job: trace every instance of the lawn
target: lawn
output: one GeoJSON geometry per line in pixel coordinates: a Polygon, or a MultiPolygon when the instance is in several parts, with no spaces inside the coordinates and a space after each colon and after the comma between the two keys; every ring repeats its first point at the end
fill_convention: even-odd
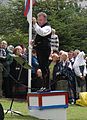
{"type": "MultiPolygon", "coordinates": [[[[37,119],[29,116],[29,115],[27,103],[26,101],[15,101],[13,105],[12,109],[16,111],[20,111],[24,116],[20,116],[15,114],[12,114],[12,115],[9,113],[5,115],[5,120],[39,120],[37,119]]],[[[69,105],[68,109],[67,110],[67,120],[87,120],[87,107],[83,107],[74,105],[69,105]]],[[[0,102],[3,106],[4,110],[8,109],[10,106],[11,100],[7,99],[0,99],[0,102]]]]}

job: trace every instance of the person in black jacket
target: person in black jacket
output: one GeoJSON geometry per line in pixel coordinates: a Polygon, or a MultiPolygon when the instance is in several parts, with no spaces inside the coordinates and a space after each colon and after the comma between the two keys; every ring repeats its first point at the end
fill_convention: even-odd
{"type": "MultiPolygon", "coordinates": [[[[9,84],[10,90],[10,97],[22,98],[25,99],[27,94],[27,88],[22,85],[21,84],[23,84],[27,86],[28,84],[28,70],[26,69],[22,66],[21,67],[21,63],[17,62],[14,58],[13,61],[10,66],[10,76],[11,74],[10,81],[10,86],[9,84]],[[17,83],[18,81],[20,84],[17,83]],[[15,88],[15,92],[14,90],[15,88]],[[14,95],[15,93],[15,97],[14,95]]],[[[23,56],[22,51],[22,50],[21,46],[16,46],[14,49],[13,53],[18,56],[25,61],[26,61],[26,57],[23,56]]]]}
{"type": "Polygon", "coordinates": [[[39,13],[38,13],[37,17],[37,21],[36,18],[33,17],[33,26],[37,34],[34,41],[34,49],[36,50],[37,54],[38,61],[40,66],[41,72],[42,70],[42,75],[44,80],[44,84],[43,87],[48,88],[49,86],[49,57],[51,50],[50,42],[51,34],[51,27],[47,21],[47,17],[46,13],[41,12],[39,13]],[[37,22],[38,20],[38,24],[37,22]]]}
{"type": "Polygon", "coordinates": [[[68,53],[67,52],[63,52],[61,56],[62,56],[62,58],[60,62],[57,62],[55,66],[54,65],[53,74],[53,79],[56,83],[56,80],[66,80],[68,82],[68,86],[66,87],[68,87],[69,95],[69,102],[72,104],[74,104],[76,100],[76,81],[75,83],[76,80],[74,72],[71,65],[70,61],[68,61],[68,53]]]}

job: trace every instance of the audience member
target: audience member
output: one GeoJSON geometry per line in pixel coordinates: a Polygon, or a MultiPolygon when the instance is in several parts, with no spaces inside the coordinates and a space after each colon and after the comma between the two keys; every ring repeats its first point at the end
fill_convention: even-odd
{"type": "MultiPolygon", "coordinates": [[[[19,64],[14,58],[13,61],[11,65],[10,66],[10,73],[16,81],[12,80],[14,79],[10,78],[10,89],[11,93],[10,91],[11,97],[13,97],[13,91],[14,93],[13,89],[15,86],[15,93],[16,91],[15,96],[15,97],[20,98],[26,98],[27,90],[25,87],[20,84],[16,84],[16,83],[17,82],[15,81],[19,82],[25,85],[28,85],[28,70],[24,68],[23,69],[23,65],[22,67],[20,62],[19,64]]],[[[21,46],[16,46],[14,49],[13,53],[18,56],[22,58],[22,50],[21,46]]]]}
{"type": "Polygon", "coordinates": [[[85,58],[84,60],[85,53],[82,51],[81,53],[80,51],[76,58],[74,63],[73,66],[77,79],[77,84],[80,89],[79,93],[80,92],[84,91],[83,90],[83,88],[85,84],[85,79],[87,72],[85,58]]]}
{"type": "Polygon", "coordinates": [[[53,72],[54,68],[54,67],[60,59],[59,58],[58,54],[54,52],[52,55],[52,61],[49,66],[50,74],[50,81],[49,88],[50,86],[51,90],[55,90],[56,89],[56,85],[57,85],[55,81],[53,79],[54,75],[53,74],[54,70],[53,72]]]}
{"type": "Polygon", "coordinates": [[[31,90],[32,92],[36,92],[42,88],[43,86],[43,78],[41,69],[37,69],[36,76],[32,79],[31,84],[32,89],[31,90]]]}
{"type": "Polygon", "coordinates": [[[51,53],[53,53],[53,51],[56,51],[54,50],[58,51],[59,49],[59,40],[58,35],[55,34],[56,30],[55,32],[55,29],[52,28],[52,33],[50,41],[51,47],[51,53]]]}

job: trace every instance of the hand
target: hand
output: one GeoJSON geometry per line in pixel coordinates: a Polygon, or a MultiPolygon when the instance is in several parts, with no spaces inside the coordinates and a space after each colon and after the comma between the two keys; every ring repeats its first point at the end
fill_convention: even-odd
{"type": "Polygon", "coordinates": [[[32,20],[34,26],[37,22],[36,18],[34,16],[32,19],[32,20]]]}
{"type": "Polygon", "coordinates": [[[30,43],[31,46],[35,45],[34,44],[34,40],[31,40],[30,43]]]}
{"type": "Polygon", "coordinates": [[[85,77],[84,76],[80,76],[81,79],[84,80],[85,80],[85,77]]]}
{"type": "Polygon", "coordinates": [[[42,78],[42,73],[41,69],[37,69],[37,76],[41,78],[42,78]]]}

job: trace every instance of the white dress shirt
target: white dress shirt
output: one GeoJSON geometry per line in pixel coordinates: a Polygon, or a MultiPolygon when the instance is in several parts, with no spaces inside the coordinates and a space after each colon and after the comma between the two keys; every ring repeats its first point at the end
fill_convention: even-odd
{"type": "Polygon", "coordinates": [[[41,28],[37,23],[34,25],[33,26],[37,34],[39,34],[39,35],[44,37],[45,36],[49,35],[51,32],[51,26],[45,25],[47,26],[45,26],[41,28]]]}
{"type": "Polygon", "coordinates": [[[86,66],[86,62],[84,58],[85,53],[83,52],[84,51],[80,52],[77,56],[73,65],[74,70],[76,75],[80,77],[81,75],[82,77],[82,72],[81,74],[80,70],[79,66],[84,66],[84,68],[83,75],[86,76],[87,72],[86,66]]]}

